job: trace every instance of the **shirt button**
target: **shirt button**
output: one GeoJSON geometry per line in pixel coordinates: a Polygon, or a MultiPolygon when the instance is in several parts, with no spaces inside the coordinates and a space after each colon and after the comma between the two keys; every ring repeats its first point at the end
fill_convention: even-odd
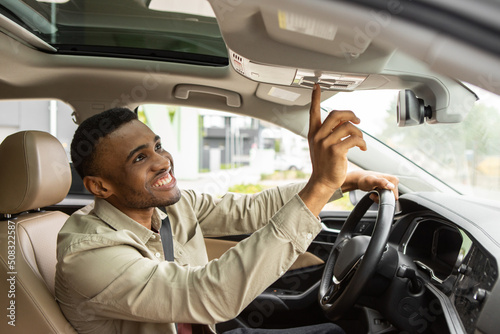
{"type": "Polygon", "coordinates": [[[306,237],[309,241],[312,237],[312,233],[308,233],[306,236],[306,237]]]}
{"type": "Polygon", "coordinates": [[[157,237],[153,234],[151,238],[154,239],[157,237]]]}
{"type": "Polygon", "coordinates": [[[284,275],[285,272],[283,271],[281,271],[279,275],[280,276],[284,275]]]}
{"type": "Polygon", "coordinates": [[[158,252],[154,254],[156,255],[155,256],[158,258],[162,257],[160,256],[162,255],[158,252]]]}

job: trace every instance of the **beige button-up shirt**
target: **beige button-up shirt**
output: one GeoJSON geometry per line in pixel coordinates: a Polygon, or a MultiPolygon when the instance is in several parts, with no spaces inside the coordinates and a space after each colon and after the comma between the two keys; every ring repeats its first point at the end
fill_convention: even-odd
{"type": "MultiPolygon", "coordinates": [[[[227,194],[220,199],[191,191],[183,191],[179,202],[166,208],[172,227],[175,262],[165,261],[160,235],[144,227],[102,199],[96,199],[94,205],[73,214],[60,231],[58,238],[55,293],[62,311],[79,333],[175,333],[175,323],[209,324],[213,330],[213,324],[234,318],[256,297],[283,274],[306,249],[322,228],[318,220],[308,209],[297,194],[305,184],[297,184],[264,191],[255,195],[227,194]],[[245,234],[252,233],[250,237],[242,241],[222,255],[218,260],[208,261],[203,237],[245,234]]],[[[164,213],[157,209],[153,217],[152,226],[159,231],[164,213]]],[[[339,189],[333,198],[342,196],[339,189]]]]}

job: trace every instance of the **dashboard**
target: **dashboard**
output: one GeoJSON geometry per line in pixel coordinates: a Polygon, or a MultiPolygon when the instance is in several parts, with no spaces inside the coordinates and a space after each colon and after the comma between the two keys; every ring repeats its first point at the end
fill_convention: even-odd
{"type": "Polygon", "coordinates": [[[479,243],[470,238],[467,233],[447,220],[435,217],[433,213],[424,211],[420,217],[414,218],[400,247],[403,253],[412,259],[418,269],[420,277],[424,277],[448,297],[463,325],[465,332],[473,333],[484,302],[498,278],[498,271],[494,257],[480,247],[479,243]]]}
{"type": "MultiPolygon", "coordinates": [[[[409,296],[415,300],[419,300],[419,307],[432,310],[433,300],[439,301],[439,307],[434,306],[435,314],[443,314],[443,322],[447,323],[447,330],[451,333],[474,333],[478,332],[495,333],[499,331],[500,321],[498,314],[500,303],[500,292],[498,286],[498,269],[500,224],[496,222],[500,217],[500,208],[497,203],[479,203],[460,196],[447,197],[443,194],[423,193],[402,196],[400,200],[402,209],[394,225],[389,242],[397,249],[400,257],[415,269],[418,278],[426,288],[425,293],[432,296],[409,296]]],[[[429,331],[440,333],[444,325],[442,324],[429,331]]],[[[427,321],[433,315],[427,311],[427,321]]],[[[411,304],[405,305],[410,308],[411,304]]]]}
{"type": "Polygon", "coordinates": [[[455,268],[460,265],[464,257],[471,250],[472,242],[464,232],[442,220],[420,217],[414,220],[409,231],[409,235],[403,245],[403,253],[411,257],[417,266],[429,273],[431,279],[436,282],[441,283],[451,275],[455,268]]]}

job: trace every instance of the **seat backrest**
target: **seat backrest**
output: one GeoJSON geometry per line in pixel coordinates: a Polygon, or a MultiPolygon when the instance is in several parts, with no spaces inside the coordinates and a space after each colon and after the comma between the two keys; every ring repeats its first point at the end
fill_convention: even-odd
{"type": "Polygon", "coordinates": [[[0,250],[0,291],[7,291],[0,296],[2,304],[7,306],[7,321],[0,322],[0,333],[14,332],[25,333],[76,333],[62,313],[54,297],[54,288],[56,257],[57,234],[68,217],[65,213],[57,211],[35,211],[39,208],[56,204],[66,196],[71,184],[71,171],[64,149],[58,140],[48,133],[37,131],[22,131],[7,137],[0,145],[0,212],[5,217],[0,222],[0,238],[2,246],[0,250]]]}

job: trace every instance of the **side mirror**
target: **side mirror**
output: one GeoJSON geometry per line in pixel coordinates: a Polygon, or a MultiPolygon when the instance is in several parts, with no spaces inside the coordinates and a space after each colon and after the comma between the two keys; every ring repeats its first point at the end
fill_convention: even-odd
{"type": "Polygon", "coordinates": [[[397,104],[397,123],[399,127],[419,125],[423,123],[425,118],[432,118],[432,110],[430,106],[424,106],[424,100],[417,98],[413,91],[407,89],[399,91],[398,99],[397,104]]]}

